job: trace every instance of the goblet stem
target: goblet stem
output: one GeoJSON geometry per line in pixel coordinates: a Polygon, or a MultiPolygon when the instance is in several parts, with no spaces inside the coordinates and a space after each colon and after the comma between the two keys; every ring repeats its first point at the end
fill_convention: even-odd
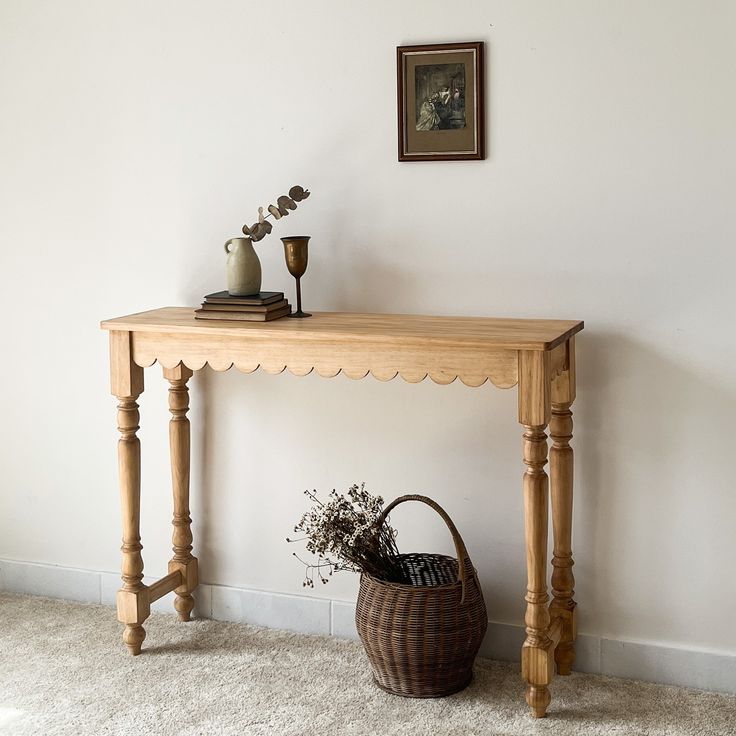
{"type": "Polygon", "coordinates": [[[287,316],[294,318],[306,318],[313,316],[309,313],[303,312],[301,306],[301,293],[300,280],[300,276],[295,277],[296,281],[297,307],[297,311],[287,316]]]}

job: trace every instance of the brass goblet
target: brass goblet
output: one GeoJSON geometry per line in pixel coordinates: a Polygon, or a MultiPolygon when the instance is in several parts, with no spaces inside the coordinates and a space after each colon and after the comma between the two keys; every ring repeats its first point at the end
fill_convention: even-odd
{"type": "Polygon", "coordinates": [[[300,280],[307,268],[308,260],[308,243],[311,236],[290,236],[281,238],[284,245],[286,264],[291,275],[295,277],[296,281],[297,307],[297,311],[287,316],[294,318],[305,318],[313,315],[303,312],[301,306],[301,293],[300,280]]]}

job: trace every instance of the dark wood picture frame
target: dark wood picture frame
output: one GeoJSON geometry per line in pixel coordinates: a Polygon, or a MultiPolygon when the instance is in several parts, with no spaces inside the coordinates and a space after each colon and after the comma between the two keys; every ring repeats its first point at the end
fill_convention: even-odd
{"type": "Polygon", "coordinates": [[[484,42],[474,42],[403,46],[397,48],[398,161],[434,161],[485,160],[484,59],[484,42]],[[435,71],[435,78],[442,78],[442,68],[463,68],[458,77],[462,82],[453,81],[419,105],[419,75],[417,70],[424,67],[435,71]],[[436,113],[435,109],[447,109],[453,98],[457,99],[454,113],[449,114],[456,119],[448,121],[436,113]]]}

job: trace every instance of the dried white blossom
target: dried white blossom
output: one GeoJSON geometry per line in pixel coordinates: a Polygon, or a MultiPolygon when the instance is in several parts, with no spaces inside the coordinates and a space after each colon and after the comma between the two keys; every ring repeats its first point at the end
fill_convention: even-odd
{"type": "Polygon", "coordinates": [[[383,498],[369,493],[363,484],[350,486],[345,496],[334,490],[329,494],[326,504],[320,501],[315,492],[305,491],[305,495],[312,501],[314,507],[304,513],[294,531],[301,534],[301,538],[287,541],[306,541],[306,550],[317,557],[317,561],[313,563],[306,562],[293,553],[306,566],[305,587],[314,587],[315,574],[322,583],[326,583],[330,575],[340,570],[350,570],[356,572],[365,572],[385,580],[402,582],[404,575],[398,559],[398,552],[395,541],[397,533],[386,520],[379,527],[378,523],[383,511],[383,498]]]}

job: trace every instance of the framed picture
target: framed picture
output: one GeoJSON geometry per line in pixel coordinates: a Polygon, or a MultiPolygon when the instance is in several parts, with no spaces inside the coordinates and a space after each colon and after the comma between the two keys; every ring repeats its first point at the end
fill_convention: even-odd
{"type": "Polygon", "coordinates": [[[471,42],[397,47],[398,131],[398,161],[478,160],[485,159],[484,132],[484,85],[483,42],[471,42]]]}

